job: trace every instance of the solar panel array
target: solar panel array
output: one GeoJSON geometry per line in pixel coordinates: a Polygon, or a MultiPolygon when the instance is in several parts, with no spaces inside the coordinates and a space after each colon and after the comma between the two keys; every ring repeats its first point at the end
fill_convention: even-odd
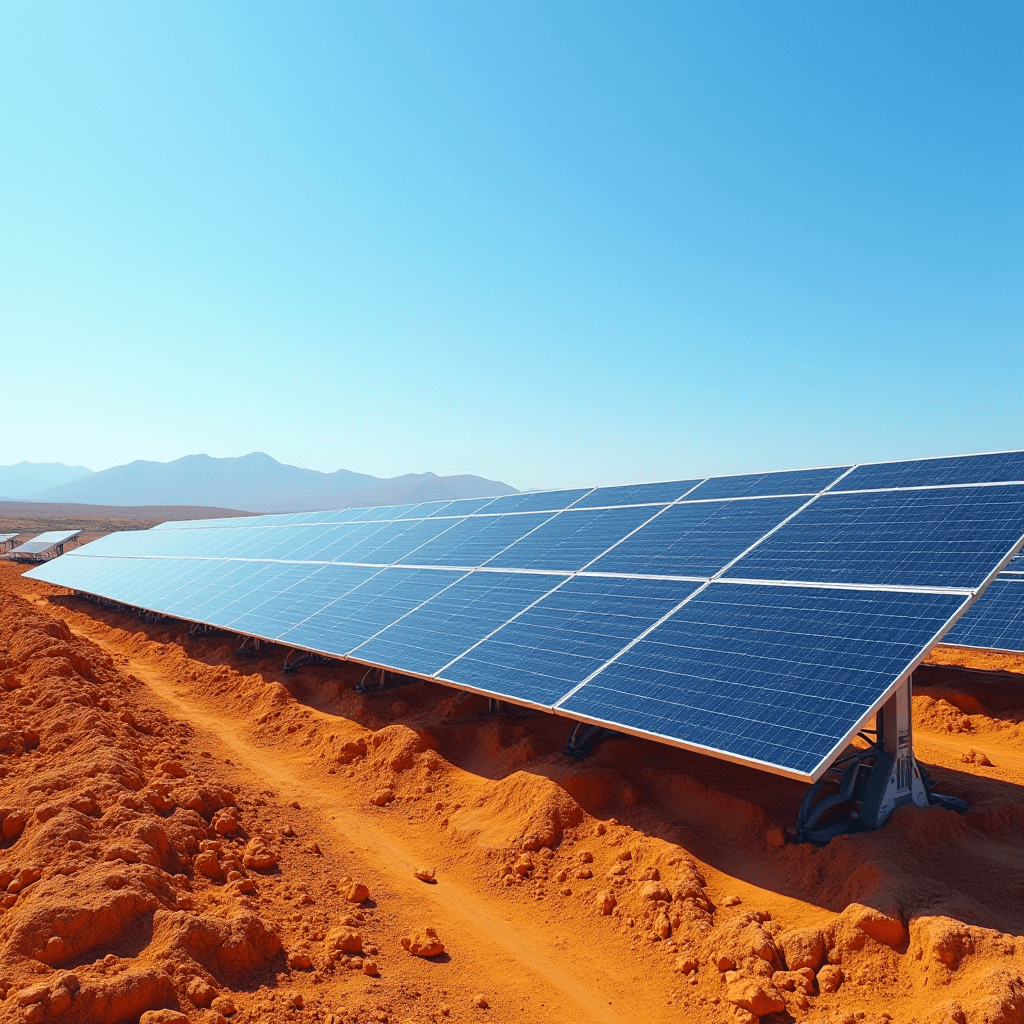
{"type": "Polygon", "coordinates": [[[815,778],[1024,540],[1024,452],[539,493],[401,506],[170,523],[148,531],[112,534],[27,574],[31,577],[172,616],[449,684],[804,779],[815,778]]]}
{"type": "Polygon", "coordinates": [[[81,530],[73,531],[46,531],[14,549],[13,554],[41,554],[78,536],[81,530]]]}
{"type": "Polygon", "coordinates": [[[944,643],[962,646],[1024,653],[1024,555],[1017,555],[984,593],[943,638],[944,643]]]}

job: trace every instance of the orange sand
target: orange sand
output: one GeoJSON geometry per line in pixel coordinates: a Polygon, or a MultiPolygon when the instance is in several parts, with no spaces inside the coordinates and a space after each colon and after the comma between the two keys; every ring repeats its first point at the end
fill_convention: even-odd
{"type": "Polygon", "coordinates": [[[486,703],[422,682],[362,697],[352,690],[361,672],[344,665],[309,667],[285,678],[276,647],[258,661],[237,657],[229,635],[190,641],[181,623],[148,624],[20,578],[20,566],[0,565],[0,890],[0,1021],[37,1022],[355,1022],[750,1022],[754,1021],[1024,1023],[1024,674],[1001,662],[998,677],[931,665],[918,675],[914,703],[917,752],[945,791],[970,800],[969,814],[901,807],[881,831],[836,839],[827,848],[772,844],[777,825],[793,823],[804,785],[633,738],[612,740],[581,764],[560,754],[569,723],[548,715],[455,723],[486,703]],[[413,877],[418,868],[437,869],[433,884],[413,877]]]}

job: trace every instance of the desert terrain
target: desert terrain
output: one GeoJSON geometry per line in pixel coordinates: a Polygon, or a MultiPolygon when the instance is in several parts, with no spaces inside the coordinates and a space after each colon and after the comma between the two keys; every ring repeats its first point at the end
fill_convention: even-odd
{"type": "Polygon", "coordinates": [[[916,752],[943,790],[971,802],[968,814],[903,806],[878,832],[843,836],[822,849],[785,841],[806,787],[768,774],[632,738],[610,739],[580,763],[561,753],[570,723],[546,714],[485,717],[486,701],[424,682],[358,692],[363,670],[337,662],[283,674],[284,650],[266,645],[255,659],[236,654],[238,639],[222,632],[192,639],[180,621],[149,621],[22,578],[23,567],[0,561],[0,1020],[30,1024],[185,1023],[517,1022],[750,1024],[765,1022],[1016,1024],[1024,1022],[1024,659],[939,648],[915,678],[916,752]]]}

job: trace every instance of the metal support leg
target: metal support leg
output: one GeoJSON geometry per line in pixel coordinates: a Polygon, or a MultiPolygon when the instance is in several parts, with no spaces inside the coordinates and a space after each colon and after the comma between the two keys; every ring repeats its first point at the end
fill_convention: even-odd
{"type": "Polygon", "coordinates": [[[876,715],[876,727],[872,734],[866,730],[860,734],[871,746],[837,759],[826,774],[808,790],[799,811],[795,833],[796,840],[823,844],[846,832],[878,829],[899,805],[912,803],[920,807],[937,806],[962,812],[969,808],[965,801],[933,792],[931,779],[917,762],[913,752],[911,697],[912,679],[906,677],[876,715]],[[838,776],[838,788],[830,796],[820,796],[826,786],[836,784],[838,776]]]}
{"type": "Polygon", "coordinates": [[[880,749],[865,789],[859,816],[860,829],[873,829],[881,826],[899,804],[912,803],[922,807],[930,805],[925,784],[913,753],[911,707],[911,681],[909,677],[904,680],[875,717],[880,749]]]}
{"type": "Polygon", "coordinates": [[[564,749],[563,753],[576,760],[582,760],[592,754],[597,746],[605,740],[617,737],[619,734],[604,727],[577,722],[571,730],[564,749]]]}
{"type": "Polygon", "coordinates": [[[240,646],[236,651],[236,655],[248,656],[258,658],[262,656],[260,639],[254,637],[244,636],[240,646]]]}

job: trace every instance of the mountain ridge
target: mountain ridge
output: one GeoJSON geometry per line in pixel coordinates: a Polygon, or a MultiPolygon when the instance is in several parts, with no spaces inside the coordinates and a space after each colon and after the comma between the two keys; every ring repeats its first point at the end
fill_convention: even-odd
{"type": "Polygon", "coordinates": [[[15,464],[0,466],[0,500],[18,500],[47,489],[67,484],[92,475],[93,471],[83,466],[69,466],[62,463],[32,463],[25,460],[15,464]]]}
{"type": "Polygon", "coordinates": [[[510,485],[471,475],[442,477],[432,473],[402,475],[386,479],[342,469],[330,474],[281,463],[264,453],[258,451],[241,457],[217,458],[203,454],[186,456],[166,463],[141,460],[83,476],[30,493],[10,497],[44,502],[117,506],[188,505],[240,509],[251,512],[306,511],[367,505],[393,504],[517,493],[510,485]]]}

